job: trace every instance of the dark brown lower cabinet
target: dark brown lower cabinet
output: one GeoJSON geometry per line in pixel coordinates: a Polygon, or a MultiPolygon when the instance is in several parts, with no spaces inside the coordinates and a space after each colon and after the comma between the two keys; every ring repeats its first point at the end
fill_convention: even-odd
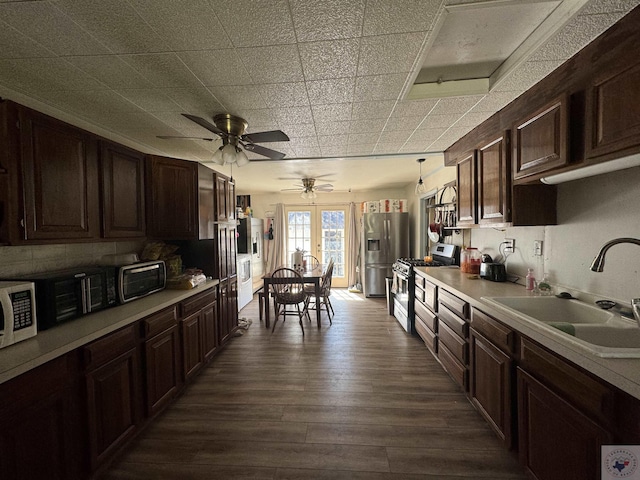
{"type": "Polygon", "coordinates": [[[180,336],[177,324],[174,325],[150,339],[145,341],[144,345],[146,368],[147,415],[152,416],[156,414],[171,402],[177,393],[181,383],[180,362],[180,336]]]}
{"type": "Polygon", "coordinates": [[[138,340],[133,325],[109,335],[84,347],[86,369],[85,378],[86,382],[90,461],[91,470],[94,471],[133,436],[141,425],[142,419],[142,406],[140,352],[137,344],[138,340]]]}
{"type": "Polygon", "coordinates": [[[472,403],[481,413],[507,448],[513,448],[513,425],[512,418],[514,410],[512,406],[513,396],[513,361],[510,356],[503,352],[472,328],[470,332],[470,398],[472,403]]]}
{"type": "Polygon", "coordinates": [[[217,333],[218,313],[218,302],[215,301],[202,309],[202,332],[203,348],[205,360],[209,360],[214,354],[219,346],[217,333]]]}
{"type": "Polygon", "coordinates": [[[594,422],[586,415],[530,375],[518,367],[517,372],[518,385],[519,437],[519,450],[520,460],[531,477],[538,480],[596,480],[600,478],[601,445],[611,443],[613,439],[609,432],[594,422]]]}
{"type": "Polygon", "coordinates": [[[71,480],[83,478],[87,467],[84,462],[84,452],[82,438],[83,412],[77,372],[78,365],[73,363],[73,355],[68,355],[51,361],[2,385],[0,392],[0,402],[3,406],[0,416],[0,478],[16,480],[71,480]]]}
{"type": "Polygon", "coordinates": [[[201,311],[186,318],[181,320],[181,325],[183,349],[183,371],[186,381],[195,375],[199,369],[203,366],[204,358],[202,347],[202,318],[201,311]]]}

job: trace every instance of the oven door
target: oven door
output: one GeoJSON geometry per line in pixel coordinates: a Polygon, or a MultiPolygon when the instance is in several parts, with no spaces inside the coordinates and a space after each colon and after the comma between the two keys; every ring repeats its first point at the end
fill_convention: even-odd
{"type": "Polygon", "coordinates": [[[411,291],[411,276],[398,272],[394,272],[396,279],[396,290],[394,298],[394,315],[405,331],[411,333],[410,316],[410,299],[409,295],[411,291]]]}

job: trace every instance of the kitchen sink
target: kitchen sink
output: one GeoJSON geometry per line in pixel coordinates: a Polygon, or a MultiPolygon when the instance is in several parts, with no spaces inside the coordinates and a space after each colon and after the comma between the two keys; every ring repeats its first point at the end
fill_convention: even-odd
{"type": "Polygon", "coordinates": [[[568,343],[599,357],[624,358],[640,358],[640,328],[635,320],[622,317],[616,312],[605,310],[577,299],[563,299],[555,297],[534,296],[520,297],[485,297],[481,299],[509,314],[514,318],[562,339],[568,343]]]}
{"type": "Polygon", "coordinates": [[[580,301],[576,299],[563,299],[552,296],[529,296],[525,297],[492,297],[491,300],[511,309],[545,323],[560,322],[574,324],[578,323],[597,324],[603,324],[613,319],[615,315],[609,311],[600,308],[580,301]]]}

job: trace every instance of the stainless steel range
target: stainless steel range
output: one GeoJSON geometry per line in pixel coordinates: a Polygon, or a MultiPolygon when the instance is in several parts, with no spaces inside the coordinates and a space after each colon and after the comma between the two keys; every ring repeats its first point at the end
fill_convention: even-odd
{"type": "Polygon", "coordinates": [[[394,283],[395,288],[394,303],[394,315],[400,324],[408,333],[415,334],[414,321],[414,292],[415,288],[414,273],[414,267],[418,266],[425,267],[436,267],[454,265],[459,265],[459,254],[460,250],[458,246],[438,243],[432,248],[431,253],[432,260],[428,262],[423,259],[411,258],[400,258],[395,261],[393,265],[394,283]]]}

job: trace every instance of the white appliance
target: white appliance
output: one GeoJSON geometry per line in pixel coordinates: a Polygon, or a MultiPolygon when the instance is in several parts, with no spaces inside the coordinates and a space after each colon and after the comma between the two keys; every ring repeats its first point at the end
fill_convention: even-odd
{"type": "Polygon", "coordinates": [[[252,264],[251,260],[252,256],[251,254],[237,254],[237,261],[238,283],[238,312],[253,299],[253,295],[252,268],[252,264]]]}
{"type": "Polygon", "coordinates": [[[263,284],[262,279],[264,275],[265,267],[265,261],[263,252],[264,244],[264,223],[262,219],[252,218],[251,221],[252,267],[252,273],[254,285],[253,287],[254,291],[260,288],[263,284]]]}
{"type": "Polygon", "coordinates": [[[33,337],[37,334],[35,291],[34,283],[30,282],[18,282],[2,281],[0,284],[0,349],[17,342],[33,337]]]}

